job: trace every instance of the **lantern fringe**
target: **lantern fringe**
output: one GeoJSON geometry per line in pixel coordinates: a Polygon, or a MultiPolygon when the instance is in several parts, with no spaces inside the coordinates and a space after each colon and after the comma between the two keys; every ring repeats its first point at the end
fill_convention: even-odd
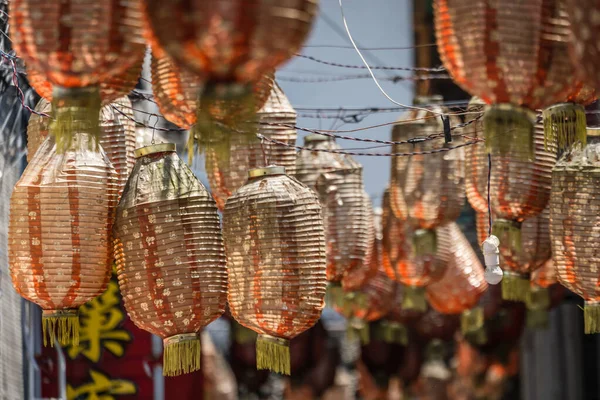
{"type": "Polygon", "coordinates": [[[398,322],[388,321],[383,321],[379,324],[378,331],[378,338],[383,341],[387,343],[394,344],[398,344],[404,346],[408,345],[408,331],[405,325],[398,322]]]}
{"type": "Polygon", "coordinates": [[[416,256],[418,257],[431,255],[432,256],[436,254],[437,248],[437,235],[435,230],[429,229],[419,229],[414,232],[412,240],[415,257],[416,256]]]}
{"type": "Polygon", "coordinates": [[[63,346],[71,345],[74,347],[79,347],[79,322],[77,312],[58,312],[42,316],[42,333],[44,346],[47,346],[49,342],[51,347],[54,347],[56,341],[59,345],[63,346]]]}
{"type": "Polygon", "coordinates": [[[419,312],[427,312],[427,302],[425,296],[425,288],[421,287],[408,286],[404,286],[403,289],[402,308],[405,310],[413,310],[419,312]]]}
{"type": "Polygon", "coordinates": [[[472,309],[464,311],[461,315],[461,333],[471,342],[480,345],[487,343],[487,334],[484,325],[484,311],[482,307],[476,307],[472,309]]]}
{"type": "Polygon", "coordinates": [[[286,375],[291,375],[291,366],[289,345],[289,341],[284,339],[272,337],[272,336],[262,334],[258,336],[256,343],[256,350],[257,370],[270,370],[274,372],[286,375]]]}
{"type": "Polygon", "coordinates": [[[100,121],[101,100],[99,88],[95,86],[90,87],[76,88],[67,88],[55,87],[53,91],[52,108],[52,120],[49,127],[50,133],[55,136],[57,153],[61,154],[68,150],[72,145],[73,139],[76,133],[86,133],[90,135],[92,140],[88,141],[88,149],[95,151],[99,151],[100,127],[100,121]]]}
{"type": "Polygon", "coordinates": [[[560,150],[565,150],[576,142],[580,142],[584,147],[586,144],[586,117],[584,107],[578,104],[572,103],[562,103],[549,107],[542,112],[544,128],[544,146],[547,151],[552,143],[556,143],[560,150]]]}
{"type": "Polygon", "coordinates": [[[197,120],[190,132],[188,140],[188,162],[192,164],[195,146],[198,153],[213,152],[219,164],[229,162],[230,154],[230,135],[237,135],[242,139],[240,145],[249,144],[253,141],[258,141],[256,135],[258,131],[257,116],[255,109],[254,94],[250,85],[209,83],[200,94],[197,104],[197,120]]]}
{"type": "Polygon", "coordinates": [[[166,376],[176,376],[193,372],[201,369],[201,345],[200,338],[194,333],[192,337],[186,337],[178,340],[178,337],[187,335],[179,335],[165,339],[163,358],[163,374],[166,376]]]}
{"type": "Polygon", "coordinates": [[[516,221],[508,220],[499,218],[494,221],[492,227],[492,234],[497,237],[500,241],[509,247],[511,251],[520,253],[522,250],[522,238],[521,223],[516,221]]]}
{"type": "Polygon", "coordinates": [[[527,328],[536,330],[537,329],[546,329],[549,324],[549,311],[546,309],[528,309],[526,316],[526,322],[527,328]]]}
{"type": "Polygon", "coordinates": [[[585,334],[591,334],[600,333],[600,303],[590,303],[586,302],[584,305],[584,316],[585,334]]]}
{"type": "Polygon", "coordinates": [[[518,155],[526,154],[528,159],[532,159],[534,154],[534,137],[533,132],[534,128],[535,114],[524,108],[509,104],[497,104],[492,106],[485,112],[483,120],[486,149],[488,153],[495,154],[506,155],[513,149],[525,149],[526,151],[519,151],[515,153],[518,155]]]}
{"type": "Polygon", "coordinates": [[[550,298],[549,289],[537,286],[535,286],[530,288],[526,295],[526,300],[525,302],[529,310],[547,310],[550,305],[550,298]]]}
{"type": "Polygon", "coordinates": [[[502,296],[503,300],[525,302],[529,291],[529,287],[530,283],[528,277],[523,276],[505,271],[504,276],[502,282],[502,296]]]}
{"type": "Polygon", "coordinates": [[[343,307],[345,294],[339,282],[330,282],[327,287],[326,296],[326,305],[331,308],[335,306],[342,308],[343,307]]]}
{"type": "Polygon", "coordinates": [[[370,334],[369,325],[361,320],[353,319],[348,321],[346,332],[347,336],[349,340],[354,340],[358,339],[362,345],[368,345],[370,342],[370,334]]]}

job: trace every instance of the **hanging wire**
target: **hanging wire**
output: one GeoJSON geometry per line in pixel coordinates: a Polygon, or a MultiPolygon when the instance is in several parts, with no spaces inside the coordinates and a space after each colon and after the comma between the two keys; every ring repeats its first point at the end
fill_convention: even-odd
{"type": "MultiPolygon", "coordinates": [[[[415,72],[413,71],[422,72],[444,72],[447,70],[442,66],[429,68],[425,67],[406,67],[384,66],[376,66],[368,65],[365,60],[365,65],[355,65],[343,64],[335,62],[328,61],[317,58],[313,56],[302,54],[296,54],[296,57],[302,58],[322,64],[335,67],[350,69],[382,70],[385,71],[408,71],[415,72]]],[[[357,46],[354,49],[360,51],[357,46]]]]}
{"type": "Polygon", "coordinates": [[[488,236],[492,235],[492,218],[491,195],[491,180],[492,162],[492,158],[490,153],[488,153],[488,165],[487,188],[487,192],[488,214],[488,224],[489,222],[488,231],[488,236]]]}

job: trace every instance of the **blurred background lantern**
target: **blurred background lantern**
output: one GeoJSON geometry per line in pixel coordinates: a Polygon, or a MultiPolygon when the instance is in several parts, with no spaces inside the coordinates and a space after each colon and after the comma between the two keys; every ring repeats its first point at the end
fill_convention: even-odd
{"type": "Polygon", "coordinates": [[[221,158],[213,151],[209,150],[206,155],[206,171],[211,191],[219,209],[223,210],[228,197],[246,182],[248,170],[262,166],[275,165],[285,167],[288,174],[294,175],[296,167],[296,155],[295,146],[297,135],[296,128],[296,113],[289,101],[279,86],[275,82],[269,98],[263,107],[258,113],[259,121],[258,133],[270,139],[289,145],[289,147],[266,140],[248,143],[241,135],[232,135],[230,139],[230,157],[227,161],[221,158]]]}
{"type": "MultiPolygon", "coordinates": [[[[136,144],[136,135],[132,104],[126,95],[102,107],[99,117],[101,131],[100,144],[117,172],[119,191],[119,198],[135,162],[134,152],[136,144]]],[[[32,113],[28,127],[28,161],[32,158],[49,133],[49,128],[52,121],[50,117],[52,107],[50,102],[42,98],[36,107],[36,111],[45,115],[32,113]]]]}
{"type": "MultiPolygon", "coordinates": [[[[492,157],[490,181],[491,205],[491,210],[494,216],[492,229],[493,234],[499,238],[501,254],[519,254],[532,249],[524,249],[521,226],[524,220],[532,218],[541,213],[547,205],[550,194],[552,168],[556,161],[556,147],[554,143],[548,143],[548,149],[545,149],[543,127],[539,122],[535,128],[535,144],[532,158],[528,159],[524,153],[529,151],[516,141],[511,141],[507,146],[509,152],[503,155],[496,155],[492,157]]],[[[537,267],[525,267],[509,264],[502,281],[504,299],[523,300],[529,285],[529,277],[525,271],[530,272],[537,267]]],[[[488,165],[477,164],[472,166],[477,170],[470,172],[472,176],[487,183],[488,165]]]]}
{"type": "MultiPolygon", "coordinates": [[[[486,148],[506,155],[516,147],[521,148],[525,158],[534,152],[533,127],[536,116],[534,111],[565,101],[577,83],[568,49],[570,38],[570,26],[560,0],[541,0],[533,3],[512,0],[497,6],[484,0],[436,0],[434,4],[435,24],[438,50],[444,65],[456,83],[467,92],[492,105],[485,113],[486,148]]],[[[567,126],[580,124],[581,114],[574,109],[563,110],[563,119],[555,129],[565,131],[567,126]]]]}
{"type": "Polygon", "coordinates": [[[362,174],[362,166],[350,156],[328,152],[341,150],[333,138],[317,134],[306,136],[304,147],[311,149],[299,151],[296,164],[296,178],[318,193],[322,205],[327,245],[327,280],[336,283],[341,281],[347,270],[358,268],[363,268],[369,251],[369,225],[372,220],[372,207],[365,202],[362,174]]]}
{"type": "Polygon", "coordinates": [[[530,289],[527,295],[526,303],[527,307],[527,327],[535,329],[540,328],[547,328],[549,324],[549,310],[557,306],[563,299],[566,289],[558,283],[556,272],[552,258],[545,262],[543,266],[532,273],[530,289]]]}
{"type": "MultiPolygon", "coordinates": [[[[131,67],[120,74],[109,77],[99,82],[99,86],[101,101],[103,105],[110,103],[121,97],[128,95],[136,86],[141,75],[145,52],[141,51],[137,54],[137,58],[131,67]]],[[[32,87],[41,97],[52,103],[53,85],[43,74],[28,66],[27,71],[27,77],[28,81],[32,87]]]]}
{"type": "Polygon", "coordinates": [[[430,307],[414,324],[412,327],[416,334],[415,338],[422,344],[426,344],[434,340],[440,340],[444,342],[448,342],[453,340],[455,334],[460,326],[460,316],[452,314],[443,314],[430,307]]]}
{"type": "Polygon", "coordinates": [[[505,276],[511,278],[503,280],[503,297],[508,300],[525,301],[529,290],[529,280],[531,273],[540,268],[552,257],[549,228],[549,212],[547,207],[543,212],[522,222],[520,239],[521,243],[516,246],[506,246],[500,245],[500,259],[504,270],[505,276]],[[522,278],[517,281],[518,287],[513,285],[512,277],[522,278]],[[510,285],[505,285],[504,282],[510,283],[510,285]],[[527,282],[522,281],[527,278],[527,282]]]}
{"type": "Polygon", "coordinates": [[[246,1],[236,0],[230,1],[225,8],[218,0],[172,4],[168,4],[161,0],[145,0],[145,17],[147,24],[147,35],[153,47],[161,49],[172,58],[175,64],[201,77],[205,83],[197,104],[197,122],[190,136],[190,143],[196,143],[200,152],[210,147],[221,151],[227,146],[227,136],[231,133],[215,120],[211,110],[216,107],[227,117],[231,109],[242,112],[229,119],[227,126],[246,133],[253,140],[254,131],[244,128],[261,106],[254,106],[251,84],[260,80],[264,74],[271,73],[299,50],[309,33],[318,8],[316,0],[299,0],[291,3],[277,4],[263,0],[249,6],[246,1]]]}
{"type": "Polygon", "coordinates": [[[216,206],[209,193],[175,152],[175,145],[166,143],[136,149],[136,163],[130,176],[118,207],[115,226],[115,253],[119,283],[126,308],[132,321],[139,327],[162,338],[164,342],[163,372],[168,376],[191,372],[200,369],[200,330],[223,314],[225,309],[227,288],[227,275],[224,249],[216,206]]]}
{"type": "Polygon", "coordinates": [[[588,129],[588,146],[575,146],[563,155],[554,168],[552,175],[552,193],[550,203],[550,231],[554,264],[557,272],[559,282],[568,289],[582,297],[585,301],[584,311],[585,333],[593,333],[600,332],[600,288],[595,253],[598,243],[597,238],[600,234],[600,225],[596,208],[600,198],[598,191],[600,187],[600,130],[588,129]]]}
{"type": "Polygon", "coordinates": [[[385,316],[379,324],[379,328],[385,341],[398,343],[404,345],[408,345],[409,335],[409,326],[412,326],[425,312],[414,310],[407,310],[402,307],[403,293],[403,285],[399,284],[396,284],[395,297],[389,312],[385,316]]]}
{"type": "Polygon", "coordinates": [[[484,318],[483,309],[476,306],[483,293],[487,290],[488,284],[484,279],[483,268],[470,244],[456,223],[450,223],[437,229],[438,245],[448,250],[442,255],[447,266],[444,274],[440,280],[427,286],[427,298],[431,307],[444,314],[461,314],[461,327],[464,334],[475,332],[483,328],[484,318]]]}
{"type": "Polygon", "coordinates": [[[223,231],[225,239],[229,280],[229,294],[228,301],[232,316],[242,325],[258,333],[257,344],[257,369],[269,369],[279,373],[290,374],[289,341],[314,325],[321,316],[326,288],[326,264],[325,241],[320,204],[316,194],[298,181],[286,175],[284,167],[270,166],[249,171],[249,182],[239,189],[227,200],[223,217],[223,231]]]}
{"type": "Polygon", "coordinates": [[[341,281],[342,287],[344,291],[349,292],[360,290],[365,285],[383,268],[382,263],[382,224],[381,226],[382,209],[378,207],[373,210],[370,197],[364,192],[365,207],[371,207],[372,211],[372,217],[368,225],[369,250],[365,256],[365,260],[362,264],[357,265],[353,268],[348,269],[344,274],[341,281]]]}
{"type": "Polygon", "coordinates": [[[352,335],[356,333],[364,345],[370,341],[369,328],[369,323],[383,318],[392,308],[395,295],[396,284],[388,278],[384,271],[380,268],[375,276],[371,279],[358,291],[346,293],[343,303],[333,308],[347,319],[348,334],[352,335]]]}
{"type": "MultiPolygon", "coordinates": [[[[407,157],[393,157],[392,164],[390,192],[394,210],[399,210],[399,218],[406,219],[408,224],[414,231],[412,239],[416,256],[433,255],[436,251],[435,228],[457,219],[461,212],[465,197],[464,176],[464,152],[462,147],[451,151],[428,154],[418,154],[407,157]]],[[[409,140],[416,137],[424,138],[444,135],[444,125],[439,116],[446,111],[439,106],[442,100],[441,96],[416,98],[415,104],[424,105],[430,104],[431,112],[421,109],[411,110],[400,118],[392,131],[392,141],[407,143],[392,146],[392,153],[427,152],[439,146],[438,141],[430,140],[409,144],[409,140]]],[[[452,119],[453,125],[457,124],[458,120],[452,119]]]]}
{"type": "Polygon", "coordinates": [[[566,10],[570,23],[573,36],[570,49],[574,57],[574,64],[578,67],[578,71],[583,78],[598,90],[600,87],[600,72],[597,67],[600,57],[600,50],[597,45],[596,37],[600,29],[600,20],[596,17],[598,12],[600,12],[600,4],[593,0],[564,0],[566,10]]]}
{"type": "MultiPolygon", "coordinates": [[[[37,71],[52,85],[53,121],[50,128],[55,137],[58,151],[64,151],[70,145],[72,134],[84,129],[96,137],[100,132],[98,124],[101,101],[100,83],[125,72],[139,62],[145,51],[145,44],[143,39],[140,0],[128,0],[118,3],[66,0],[51,0],[44,2],[43,13],[39,9],[39,2],[34,0],[17,0],[11,3],[11,37],[15,50],[31,69],[37,71]]],[[[98,144],[95,140],[87,144],[98,144]]]]}
{"type": "MultiPolygon", "coordinates": [[[[382,260],[384,269],[389,278],[404,285],[402,291],[403,295],[402,306],[404,310],[426,311],[427,307],[425,296],[425,287],[435,281],[441,278],[447,266],[442,257],[432,256],[421,256],[417,257],[411,244],[406,238],[411,236],[411,231],[406,222],[397,218],[392,210],[390,198],[390,191],[386,189],[383,198],[382,232],[383,236],[382,251],[382,260]]],[[[445,251],[447,249],[439,248],[436,250],[445,251]]]]}
{"type": "Polygon", "coordinates": [[[95,136],[79,129],[64,154],[58,154],[54,135],[49,135],[31,160],[14,189],[11,199],[9,234],[9,264],[14,287],[20,295],[37,304],[43,309],[42,322],[44,341],[53,345],[56,337],[60,345],[78,345],[79,329],[77,314],[79,306],[99,295],[106,289],[110,277],[112,262],[111,233],[118,193],[117,174],[101,147],[95,143],[95,136]],[[91,147],[100,147],[98,152],[89,151],[91,147]]]}

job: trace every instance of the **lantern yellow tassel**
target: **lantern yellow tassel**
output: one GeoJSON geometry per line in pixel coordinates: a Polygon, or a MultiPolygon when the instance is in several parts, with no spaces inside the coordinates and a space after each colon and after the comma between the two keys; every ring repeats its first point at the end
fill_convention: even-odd
{"type": "Polygon", "coordinates": [[[535,114],[527,109],[510,104],[498,104],[492,106],[485,112],[483,122],[486,148],[488,153],[506,155],[513,149],[525,149],[525,151],[519,151],[514,154],[527,155],[528,160],[534,157],[534,139],[533,132],[534,128],[535,114]]]}
{"type": "Polygon", "coordinates": [[[501,243],[507,244],[511,251],[519,253],[522,252],[522,242],[521,223],[516,221],[508,220],[499,218],[499,219],[494,220],[492,227],[492,234],[497,237],[501,243]]]}
{"type": "Polygon", "coordinates": [[[264,334],[259,334],[256,343],[256,348],[257,370],[270,370],[274,372],[286,375],[291,375],[291,366],[289,345],[289,341],[285,339],[279,338],[264,334]]]}
{"type": "Polygon", "coordinates": [[[330,282],[327,287],[326,296],[326,303],[331,309],[335,306],[342,308],[344,304],[344,300],[345,294],[339,282],[330,282]]]}
{"type": "Polygon", "coordinates": [[[50,133],[55,136],[56,144],[58,153],[63,153],[71,147],[73,139],[76,133],[88,133],[92,138],[88,144],[90,150],[98,151],[99,147],[101,98],[98,86],[94,86],[79,88],[63,88],[55,86],[53,90],[52,111],[52,116],[53,120],[50,124],[50,133]]]}
{"type": "Polygon", "coordinates": [[[484,345],[487,341],[487,336],[484,325],[484,311],[482,307],[476,307],[472,309],[464,311],[461,315],[461,332],[468,340],[479,345],[484,345]]]}
{"type": "Polygon", "coordinates": [[[402,308],[405,310],[413,310],[419,312],[423,312],[427,311],[427,304],[425,296],[425,288],[421,287],[408,286],[404,286],[403,289],[402,308]]]}
{"type": "Polygon", "coordinates": [[[197,334],[193,333],[177,335],[164,339],[163,366],[163,374],[166,376],[175,376],[200,370],[201,366],[201,344],[200,339],[197,334]]]}
{"type": "Polygon", "coordinates": [[[584,314],[585,334],[589,334],[600,333],[600,303],[596,302],[586,302],[584,305],[584,314]]]}
{"type": "Polygon", "coordinates": [[[230,135],[238,135],[249,142],[258,140],[256,136],[258,129],[254,95],[251,85],[229,84],[208,83],[200,95],[197,105],[197,122],[190,132],[188,142],[188,154],[189,164],[193,159],[195,145],[199,154],[209,151],[214,152],[217,162],[229,162],[230,153],[230,135]]]}
{"type": "Polygon", "coordinates": [[[549,290],[546,288],[535,286],[530,288],[526,295],[526,304],[528,309],[533,310],[547,310],[550,305],[550,297],[549,290]]]}
{"type": "Polygon", "coordinates": [[[529,290],[529,277],[510,272],[511,271],[504,271],[504,276],[502,282],[502,297],[504,300],[524,302],[526,301],[529,290]]]}
{"type": "Polygon", "coordinates": [[[584,147],[586,144],[586,117],[584,107],[578,104],[572,103],[562,103],[549,107],[542,112],[544,128],[544,144],[547,151],[549,148],[549,144],[555,142],[560,150],[566,149],[576,142],[580,142],[584,147]]]}
{"type": "Polygon", "coordinates": [[[435,255],[437,250],[437,236],[435,230],[418,229],[414,232],[413,237],[413,247],[415,256],[419,257],[420,256],[435,255]]]}
{"type": "Polygon", "coordinates": [[[348,338],[352,340],[359,339],[362,345],[366,345],[370,343],[370,334],[369,325],[360,319],[353,318],[348,321],[346,333],[348,338]]]}
{"type": "Polygon", "coordinates": [[[408,331],[405,325],[397,322],[389,321],[382,321],[379,326],[380,336],[379,334],[381,340],[382,338],[384,342],[394,344],[398,344],[404,346],[408,345],[408,331]]]}
{"type": "Polygon", "coordinates": [[[546,329],[549,324],[549,314],[548,310],[544,309],[532,310],[534,309],[527,309],[526,322],[527,328],[536,330],[537,329],[546,329]]]}
{"type": "Polygon", "coordinates": [[[71,345],[75,347],[79,347],[79,323],[77,310],[44,310],[42,317],[42,333],[44,345],[45,347],[49,343],[51,347],[54,347],[55,339],[59,345],[64,346],[71,345]]]}

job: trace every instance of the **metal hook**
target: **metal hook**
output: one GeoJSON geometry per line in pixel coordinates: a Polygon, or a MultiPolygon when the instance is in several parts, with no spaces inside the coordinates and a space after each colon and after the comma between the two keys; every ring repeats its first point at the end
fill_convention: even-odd
{"type": "Polygon", "coordinates": [[[151,144],[153,145],[155,144],[155,140],[156,126],[157,125],[159,121],[159,117],[156,115],[151,115],[150,118],[153,116],[157,119],[156,120],[153,126],[152,131],[152,135],[151,144]]]}

